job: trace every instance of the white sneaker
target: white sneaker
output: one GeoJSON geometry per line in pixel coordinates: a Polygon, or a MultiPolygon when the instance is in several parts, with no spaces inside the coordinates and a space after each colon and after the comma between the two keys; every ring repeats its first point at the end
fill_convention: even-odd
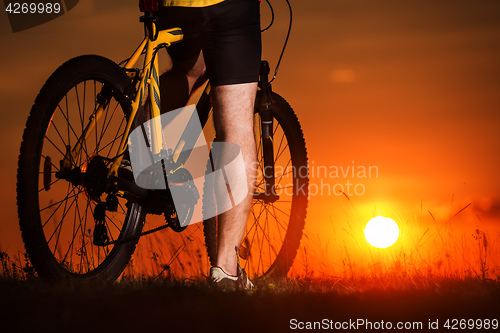
{"type": "Polygon", "coordinates": [[[215,266],[210,268],[210,274],[208,278],[210,284],[215,286],[223,290],[251,290],[255,288],[254,284],[250,281],[244,269],[237,263],[237,269],[238,275],[234,276],[230,275],[225,272],[219,267],[215,266]]]}

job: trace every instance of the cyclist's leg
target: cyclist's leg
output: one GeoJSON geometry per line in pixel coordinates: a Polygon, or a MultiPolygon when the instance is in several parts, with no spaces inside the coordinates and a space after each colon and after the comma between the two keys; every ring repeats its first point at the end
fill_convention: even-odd
{"type": "Polygon", "coordinates": [[[183,30],[184,36],[183,42],[168,48],[168,52],[172,60],[172,66],[171,70],[164,73],[160,76],[160,85],[161,95],[166,97],[161,99],[161,108],[162,112],[173,110],[185,106],[191,93],[204,83],[206,79],[204,75],[206,71],[202,48],[202,37],[201,32],[204,20],[201,10],[197,8],[171,7],[161,7],[158,13],[159,17],[159,29],[162,30],[175,27],[179,27],[183,30]]]}
{"type": "Polygon", "coordinates": [[[183,29],[186,37],[183,42],[170,48],[169,52],[173,60],[173,70],[167,74],[162,75],[161,90],[176,94],[176,100],[166,100],[162,97],[162,110],[171,110],[185,105],[191,92],[200,82],[205,70],[205,62],[213,89],[214,119],[218,140],[239,144],[245,163],[245,168],[242,172],[248,181],[249,193],[244,201],[230,211],[219,216],[217,265],[227,273],[233,275],[237,274],[235,247],[240,245],[246,226],[252,198],[254,172],[252,171],[256,156],[253,128],[253,120],[254,104],[260,65],[260,17],[259,0],[232,0],[201,9],[189,8],[160,8],[160,22],[169,22],[170,27],[179,26],[183,29]],[[193,52],[199,40],[196,32],[201,21],[203,25],[203,55],[193,52]],[[186,60],[196,58],[196,61],[186,60]]]}
{"type": "Polygon", "coordinates": [[[206,19],[204,45],[203,49],[207,69],[213,89],[212,95],[214,118],[218,141],[237,143],[240,148],[245,164],[245,170],[240,170],[242,177],[246,177],[249,191],[244,201],[230,210],[219,215],[218,220],[217,265],[228,274],[233,275],[237,274],[235,246],[240,246],[245,230],[251,205],[254,188],[256,154],[253,119],[255,98],[259,74],[261,50],[260,29],[260,15],[259,0],[230,0],[203,9],[206,19]]]}
{"type": "Polygon", "coordinates": [[[230,210],[219,215],[217,254],[216,265],[228,274],[236,276],[237,272],[235,246],[239,247],[243,238],[250,209],[254,190],[255,176],[256,151],[253,122],[254,104],[257,87],[257,83],[238,84],[217,86],[213,88],[214,123],[219,141],[236,143],[239,147],[244,160],[245,170],[233,170],[232,179],[246,179],[248,184],[240,184],[248,189],[245,199],[230,210]]]}
{"type": "Polygon", "coordinates": [[[202,51],[200,51],[196,57],[187,61],[182,61],[174,60],[172,70],[165,73],[160,76],[160,87],[161,95],[166,97],[161,99],[161,108],[162,112],[173,110],[185,106],[191,93],[204,83],[206,79],[204,76],[206,70],[202,51]]]}

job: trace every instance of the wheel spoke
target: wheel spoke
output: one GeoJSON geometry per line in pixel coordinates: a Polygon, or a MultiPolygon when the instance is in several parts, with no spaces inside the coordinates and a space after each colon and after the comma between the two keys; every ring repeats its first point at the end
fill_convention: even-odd
{"type": "Polygon", "coordinates": [[[71,142],[70,137],[71,139],[70,133],[70,129],[77,140],[79,137],[75,131],[69,119],[69,108],[68,103],[67,96],[65,96],[66,103],[66,115],[60,106],[60,104],[58,104],[57,108],[61,111],[60,113],[62,114],[66,121],[66,123],[68,127],[68,144],[71,145],[71,142]]]}
{"type": "MultiPolygon", "coordinates": [[[[60,204],[65,201],[72,198],[78,194],[76,194],[69,196],[69,195],[67,196],[63,199],[59,201],[52,203],[45,207],[39,210],[41,212],[54,206],[60,204]]],[[[49,220],[51,217],[50,215],[49,220]]]]}
{"type": "MultiPolygon", "coordinates": [[[[76,203],[76,210],[75,208],[76,213],[73,217],[73,228],[71,241],[68,247],[68,249],[65,255],[62,259],[61,262],[66,262],[68,254],[71,252],[72,255],[73,253],[73,245],[77,235],[78,229],[81,229],[81,223],[79,223],[77,228],[74,227],[77,223],[77,221],[81,221],[82,219],[80,212],[78,201],[76,203]]],[[[71,254],[69,264],[71,269],[73,266],[73,257],[71,254]]],[[[87,202],[87,206],[89,204],[88,200],[87,202]]]]}
{"type": "Polygon", "coordinates": [[[54,121],[52,119],[51,121],[51,126],[52,124],[51,128],[53,128],[55,130],[59,137],[63,145],[66,146],[68,145],[62,136],[57,127],[54,121]]]}
{"type": "Polygon", "coordinates": [[[57,208],[54,210],[44,223],[42,223],[42,225],[43,229],[52,218],[58,210],[62,205],[63,203],[67,202],[67,200],[71,199],[77,196],[79,194],[75,194],[73,195],[69,195],[67,196],[63,199],[55,203],[51,204],[43,209],[39,211],[41,212],[44,210],[54,206],[58,204],[57,208]]]}
{"type": "Polygon", "coordinates": [[[50,140],[46,135],[45,137],[50,144],[57,150],[58,150],[60,154],[64,157],[65,155],[65,153],[64,153],[60,150],[58,146],[53,143],[52,140],[50,140]]]}
{"type": "MultiPolygon", "coordinates": [[[[94,208],[109,192],[97,192],[106,181],[105,174],[88,169],[100,166],[90,162],[94,156],[109,158],[117,155],[117,148],[123,137],[127,122],[125,115],[127,105],[122,101],[117,101],[116,96],[121,95],[129,80],[121,68],[102,58],[94,56],[86,56],[73,59],[57,71],[47,82],[41,93],[47,94],[41,100],[60,98],[50,110],[46,103],[35,102],[31,113],[36,121],[28,121],[21,152],[22,170],[31,174],[17,174],[27,184],[22,188],[18,185],[19,209],[28,212],[21,219],[21,228],[28,236],[24,239],[43,239],[47,246],[31,245],[31,255],[38,257],[37,261],[53,267],[43,269],[36,267],[40,277],[50,278],[49,273],[59,277],[76,275],[91,276],[116,277],[118,267],[108,265],[121,256],[130,255],[130,251],[118,251],[119,245],[97,246],[93,244],[93,231],[95,227],[94,208]],[[105,83],[113,93],[99,118],[89,118],[101,106],[96,101],[101,88],[105,83]],[[59,162],[67,158],[67,147],[71,148],[74,155],[68,170],[73,172],[68,179],[60,178],[56,175],[60,170],[59,162]],[[37,202],[23,203],[22,198],[32,196],[31,192],[38,196],[37,202]],[[40,229],[30,227],[33,220],[38,221],[40,229]],[[38,163],[39,168],[34,170],[28,163],[38,163]],[[73,76],[64,79],[64,71],[73,76]],[[32,156],[34,151],[38,155],[34,162],[32,156]],[[95,119],[95,123],[91,129],[89,125],[95,119]],[[80,81],[75,81],[75,77],[81,77],[80,81]],[[86,127],[90,131],[84,134],[86,127]],[[79,175],[77,167],[82,171],[79,175]],[[98,193],[99,197],[95,197],[94,193],[98,193]]],[[[119,210],[115,212],[105,212],[105,226],[111,240],[131,236],[121,231],[128,217],[127,211],[129,206],[125,194],[117,197],[119,210]]],[[[143,218],[143,212],[129,214],[135,218],[143,218]]],[[[134,209],[142,209],[139,205],[133,204],[134,209]]]]}
{"type": "Polygon", "coordinates": [[[66,216],[76,200],[77,200],[77,197],[74,197],[69,207],[67,207],[67,202],[69,201],[65,201],[65,206],[63,210],[63,216],[62,216],[60,221],[57,225],[54,231],[47,241],[48,245],[55,234],[57,230],[58,232],[58,236],[56,239],[56,243],[54,247],[54,253],[52,254],[55,254],[59,240],[60,233],[62,229],[62,224],[66,216]],[[59,232],[58,230],[59,228],[59,232]]]}

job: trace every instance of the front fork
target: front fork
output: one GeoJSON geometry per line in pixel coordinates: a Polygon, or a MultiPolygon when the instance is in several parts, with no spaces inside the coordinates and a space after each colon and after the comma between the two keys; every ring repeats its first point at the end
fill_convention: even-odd
{"type": "Polygon", "coordinates": [[[273,202],[279,199],[279,197],[276,193],[275,188],[275,171],[274,160],[273,137],[273,107],[271,95],[272,91],[268,76],[270,72],[269,63],[265,60],[261,62],[259,87],[261,91],[261,97],[258,105],[256,105],[259,114],[260,114],[262,134],[261,133],[263,154],[263,175],[265,183],[265,193],[256,193],[253,198],[262,199],[269,202],[273,202]]]}

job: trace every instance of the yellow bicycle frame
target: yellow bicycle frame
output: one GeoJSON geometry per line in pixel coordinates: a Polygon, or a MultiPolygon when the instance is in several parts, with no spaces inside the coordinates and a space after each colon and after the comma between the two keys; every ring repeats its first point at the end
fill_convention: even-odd
{"type": "MultiPolygon", "coordinates": [[[[149,33],[123,67],[126,69],[132,69],[140,57],[145,52],[143,71],[139,73],[139,86],[134,101],[132,101],[132,110],[128,117],[126,127],[123,135],[115,158],[109,169],[108,176],[117,175],[123,156],[128,144],[128,137],[134,119],[141,105],[146,98],[146,91],[149,95],[150,105],[150,117],[153,125],[151,129],[152,153],[157,155],[160,151],[162,146],[162,127],[160,121],[160,99],[159,80],[157,51],[163,47],[167,47],[183,39],[183,34],[180,28],[175,28],[152,33],[152,36],[157,36],[154,40],[148,37],[149,33]],[[145,87],[149,88],[147,91],[145,87]]],[[[103,114],[105,105],[100,105],[93,113],[88,124],[73,149],[67,152],[63,161],[63,167],[71,168],[76,157],[80,153],[83,143],[89,136],[95,127],[97,122],[103,114]]],[[[133,77],[134,73],[129,72],[129,76],[133,77]]],[[[157,29],[153,23],[152,30],[157,29]]]]}

